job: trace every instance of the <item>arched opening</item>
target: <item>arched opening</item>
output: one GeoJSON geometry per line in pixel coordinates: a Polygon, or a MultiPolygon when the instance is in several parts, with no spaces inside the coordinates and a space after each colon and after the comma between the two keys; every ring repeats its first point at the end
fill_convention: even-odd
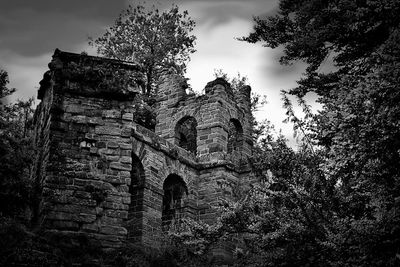
{"type": "Polygon", "coordinates": [[[133,242],[139,241],[142,234],[142,228],[143,206],[144,186],[145,178],[145,174],[143,166],[140,160],[136,155],[132,153],[131,183],[129,186],[130,199],[131,201],[129,206],[128,215],[126,222],[126,228],[128,232],[127,237],[128,241],[133,242]]]}
{"type": "Polygon", "coordinates": [[[181,177],[175,174],[170,174],[164,182],[163,186],[163,190],[164,196],[163,194],[162,213],[162,223],[163,229],[168,229],[171,222],[175,220],[179,220],[183,216],[184,212],[183,200],[188,193],[187,187],[185,183],[181,177]]]}
{"type": "Polygon", "coordinates": [[[243,142],[243,131],[242,127],[240,123],[237,119],[230,119],[229,123],[228,134],[228,141],[227,152],[232,154],[235,150],[236,151],[240,152],[242,150],[243,142]]]}
{"type": "Polygon", "coordinates": [[[195,154],[196,154],[197,150],[197,122],[195,118],[193,117],[188,116],[181,119],[177,124],[175,128],[175,144],[195,154]]]}

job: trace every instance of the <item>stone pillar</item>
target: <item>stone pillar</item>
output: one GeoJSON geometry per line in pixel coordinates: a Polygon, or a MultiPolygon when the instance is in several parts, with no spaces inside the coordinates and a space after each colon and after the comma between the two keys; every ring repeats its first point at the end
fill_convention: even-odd
{"type": "Polygon", "coordinates": [[[230,84],[223,79],[217,77],[217,79],[207,84],[205,88],[205,92],[208,99],[207,104],[207,108],[202,115],[203,119],[201,125],[198,126],[198,152],[201,161],[215,161],[223,159],[227,151],[227,147],[226,144],[228,136],[227,125],[226,121],[228,120],[229,115],[226,102],[228,98],[233,98],[233,96],[230,84]]]}
{"type": "Polygon", "coordinates": [[[187,84],[186,79],[179,75],[175,73],[174,69],[171,69],[164,72],[164,73],[161,77],[161,81],[159,87],[157,102],[156,119],[156,125],[155,132],[160,136],[173,143],[174,136],[171,133],[170,129],[172,121],[172,116],[174,108],[179,104],[179,102],[184,100],[186,96],[186,92],[187,84]]]}

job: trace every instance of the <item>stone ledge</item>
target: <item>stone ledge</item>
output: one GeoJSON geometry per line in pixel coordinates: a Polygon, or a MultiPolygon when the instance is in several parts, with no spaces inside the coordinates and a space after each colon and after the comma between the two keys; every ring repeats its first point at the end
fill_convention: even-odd
{"type": "Polygon", "coordinates": [[[132,136],[139,141],[144,143],[158,151],[162,152],[169,157],[177,160],[192,167],[197,170],[217,168],[218,167],[224,167],[229,170],[233,170],[241,174],[251,172],[251,170],[244,168],[235,168],[234,164],[231,160],[227,159],[223,159],[209,162],[199,162],[199,158],[188,152],[182,148],[172,144],[156,134],[140,125],[132,122],[132,136]]]}

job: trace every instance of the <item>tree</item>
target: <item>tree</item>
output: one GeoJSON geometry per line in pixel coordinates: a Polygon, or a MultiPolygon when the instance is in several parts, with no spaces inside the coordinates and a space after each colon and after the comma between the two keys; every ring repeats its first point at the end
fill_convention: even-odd
{"type": "Polygon", "coordinates": [[[284,48],[281,63],[288,64],[301,59],[308,65],[305,75],[289,93],[297,97],[307,116],[303,121],[295,116],[291,103],[284,97],[289,118],[307,138],[305,145],[296,152],[289,148],[280,140],[261,143],[253,161],[256,170],[260,173],[270,172],[270,181],[254,188],[242,200],[228,204],[220,218],[218,230],[213,233],[222,237],[230,233],[241,234],[247,246],[239,256],[244,265],[301,266],[398,266],[400,262],[400,152],[400,82],[399,77],[400,53],[399,1],[363,0],[359,1],[341,0],[281,0],[278,14],[265,19],[256,18],[254,32],[241,39],[250,42],[262,42],[267,46],[275,48],[280,46],[284,48]],[[310,91],[318,94],[322,109],[316,114],[311,114],[304,98],[310,91]],[[330,72],[321,72],[321,66],[332,58],[333,62],[330,72]]]}
{"type": "Polygon", "coordinates": [[[237,200],[221,203],[221,215],[216,224],[212,226],[185,220],[186,231],[182,233],[172,233],[173,238],[183,243],[189,248],[201,254],[207,252],[209,248],[219,240],[227,239],[242,240],[235,243],[236,266],[303,266],[308,264],[312,266],[325,266],[327,262],[334,259],[333,254],[325,235],[331,224],[329,220],[334,212],[332,208],[332,191],[326,190],[325,180],[319,166],[323,160],[322,153],[313,153],[306,147],[301,147],[298,152],[287,146],[286,141],[282,135],[275,138],[269,137],[261,140],[255,148],[253,160],[253,171],[261,178],[259,184],[255,185],[237,200]]]}
{"type": "Polygon", "coordinates": [[[2,99],[16,91],[15,90],[14,88],[8,88],[7,85],[9,82],[8,73],[5,71],[0,69],[0,99],[2,99]]]}
{"type": "Polygon", "coordinates": [[[256,18],[254,32],[241,39],[250,42],[262,42],[267,46],[274,48],[281,46],[285,49],[280,61],[286,65],[298,60],[303,60],[308,66],[304,77],[298,82],[299,86],[290,90],[289,94],[295,95],[305,108],[304,96],[311,91],[318,94],[322,109],[319,113],[308,117],[308,122],[294,120],[300,127],[304,127],[312,145],[318,144],[318,150],[323,152],[323,161],[318,170],[324,174],[318,180],[324,180],[323,189],[333,193],[326,196],[335,204],[331,209],[330,224],[323,232],[324,242],[330,245],[337,257],[329,264],[358,265],[395,265],[399,263],[400,231],[399,233],[400,191],[400,133],[399,82],[400,20],[397,15],[400,10],[400,1],[359,1],[281,0],[279,14],[265,19],[256,18]],[[322,72],[321,67],[330,57],[334,61],[330,72],[322,72]]]}
{"type": "MultiPolygon", "coordinates": [[[[33,148],[29,133],[30,125],[33,112],[32,105],[33,99],[26,101],[19,100],[15,103],[9,104],[4,104],[0,102],[0,192],[0,214],[11,216],[19,216],[29,207],[31,198],[32,188],[30,178],[30,173],[33,154],[33,148]]],[[[16,89],[11,89],[7,87],[8,81],[8,73],[0,69],[0,100],[5,97],[13,93],[16,89]]]]}
{"type": "Polygon", "coordinates": [[[105,34],[95,40],[91,40],[89,44],[96,45],[98,53],[108,57],[138,63],[143,67],[143,71],[146,79],[146,84],[142,92],[148,96],[156,93],[156,87],[161,74],[160,70],[172,68],[176,69],[178,73],[184,73],[186,69],[186,63],[189,59],[189,55],[195,51],[194,46],[195,36],[189,34],[194,29],[195,23],[188,15],[187,11],[180,13],[177,5],[173,5],[169,10],[161,12],[153,6],[150,10],[146,10],[145,6],[139,4],[135,6],[129,6],[127,10],[123,11],[116,20],[114,25],[107,30],[105,34]]]}

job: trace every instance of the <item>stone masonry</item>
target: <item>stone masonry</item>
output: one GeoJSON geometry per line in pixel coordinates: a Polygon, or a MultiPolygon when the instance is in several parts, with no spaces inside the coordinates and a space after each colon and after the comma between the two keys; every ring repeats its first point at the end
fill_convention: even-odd
{"type": "Polygon", "coordinates": [[[41,190],[41,198],[37,213],[37,223],[48,234],[75,240],[86,240],[107,249],[117,248],[125,241],[136,242],[148,246],[157,246],[163,234],[173,222],[185,217],[210,223],[215,221],[217,213],[213,206],[223,199],[232,199],[234,188],[240,184],[246,183],[251,175],[248,159],[251,154],[252,141],[251,136],[250,87],[245,87],[234,93],[226,80],[217,79],[207,84],[204,95],[187,94],[185,90],[185,79],[171,71],[166,71],[159,89],[156,106],[156,125],[155,132],[133,122],[133,113],[137,107],[142,81],[139,66],[132,63],[64,52],[57,49],[40,85],[38,97],[41,101],[35,114],[35,143],[37,150],[34,178],[41,190]]]}

